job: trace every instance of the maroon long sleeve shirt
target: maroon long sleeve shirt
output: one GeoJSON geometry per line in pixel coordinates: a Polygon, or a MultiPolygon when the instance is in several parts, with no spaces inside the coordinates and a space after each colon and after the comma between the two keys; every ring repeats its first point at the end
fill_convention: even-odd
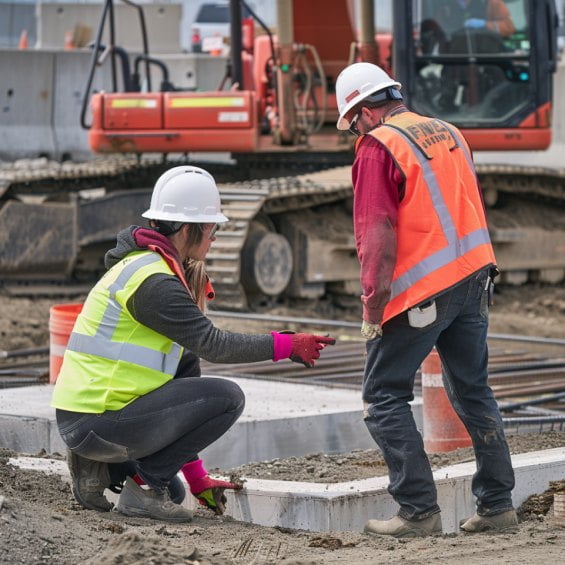
{"type": "Polygon", "coordinates": [[[391,284],[396,257],[396,229],[399,205],[404,196],[405,178],[390,154],[379,141],[367,134],[360,142],[352,170],[352,175],[354,194],[354,209],[353,214],[355,238],[360,265],[360,279],[362,291],[363,319],[369,323],[380,324],[382,320],[384,309],[390,298],[391,284]]]}

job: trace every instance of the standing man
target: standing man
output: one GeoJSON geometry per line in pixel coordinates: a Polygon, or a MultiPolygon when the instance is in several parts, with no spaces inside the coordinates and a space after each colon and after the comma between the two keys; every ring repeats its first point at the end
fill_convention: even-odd
{"type": "Polygon", "coordinates": [[[354,192],[354,229],[361,271],[363,313],[362,334],[367,340],[367,357],[363,388],[366,426],[383,452],[389,471],[389,491],[400,507],[398,514],[387,521],[369,520],[365,532],[401,537],[441,534],[441,517],[431,468],[410,408],[416,370],[435,345],[441,357],[445,383],[451,402],[471,435],[478,468],[471,486],[477,501],[477,513],[460,525],[465,532],[508,529],[518,524],[511,497],[514,476],[500,413],[487,379],[487,350],[488,304],[496,268],[471,152],[461,133],[453,126],[438,119],[418,115],[404,107],[399,84],[377,65],[356,62],[343,70],[336,81],[336,93],[339,110],[338,128],[359,135],[352,173],[354,192]]]}

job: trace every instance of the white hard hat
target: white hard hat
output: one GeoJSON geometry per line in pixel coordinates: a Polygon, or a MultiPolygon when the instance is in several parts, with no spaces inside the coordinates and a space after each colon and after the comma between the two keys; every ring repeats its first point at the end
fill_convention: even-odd
{"type": "Polygon", "coordinates": [[[350,65],[340,72],[336,82],[336,96],[339,114],[339,118],[336,125],[338,130],[347,130],[350,126],[349,121],[344,117],[348,111],[364,99],[370,95],[389,88],[394,88],[400,90],[401,84],[393,80],[383,69],[376,65],[365,62],[361,62],[350,65]]]}
{"type": "Polygon", "coordinates": [[[146,218],[157,220],[188,223],[220,223],[227,222],[228,218],[221,213],[220,195],[213,176],[203,169],[193,166],[178,166],[167,171],[160,176],[154,187],[149,209],[141,215],[146,218]]]}

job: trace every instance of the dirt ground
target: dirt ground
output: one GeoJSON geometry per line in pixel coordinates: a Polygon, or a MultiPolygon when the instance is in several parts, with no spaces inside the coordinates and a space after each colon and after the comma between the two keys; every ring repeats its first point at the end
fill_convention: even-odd
{"type": "MultiPolygon", "coordinates": [[[[531,285],[521,287],[505,286],[497,286],[493,305],[490,311],[490,332],[565,339],[565,285],[531,285]]],[[[67,302],[81,302],[85,297],[80,295],[63,297],[32,299],[9,296],[0,288],[0,350],[11,350],[47,346],[49,341],[49,309],[52,305],[67,302]]],[[[270,311],[272,314],[354,321],[360,321],[361,312],[358,300],[348,300],[344,307],[324,302],[309,302],[289,307],[285,305],[273,307],[270,311]]],[[[254,322],[245,322],[221,319],[216,322],[219,327],[236,331],[262,332],[267,330],[254,322]]]]}
{"type": "MultiPolygon", "coordinates": [[[[193,523],[176,525],[126,517],[114,512],[102,513],[84,510],[74,501],[68,484],[56,476],[17,469],[7,463],[9,452],[0,449],[0,564],[34,564],[41,563],[103,565],[168,564],[302,564],[348,563],[357,564],[382,563],[545,563],[561,562],[565,546],[565,531],[553,518],[553,491],[565,489],[565,481],[553,484],[550,490],[531,499],[520,509],[521,523],[516,533],[470,535],[464,534],[409,540],[397,540],[351,532],[320,533],[254,526],[215,516],[205,509],[197,510],[193,523]]],[[[531,287],[499,289],[491,315],[491,332],[565,338],[565,290],[563,286],[541,287],[531,287]]],[[[377,450],[364,450],[351,453],[334,455],[317,454],[244,466],[232,471],[249,476],[326,482],[386,474],[383,463],[377,450]]],[[[0,351],[48,345],[48,313],[50,305],[62,302],[61,298],[34,300],[10,297],[0,293],[0,351]]],[[[539,436],[510,436],[509,441],[513,453],[565,446],[565,433],[552,432],[539,436]]],[[[473,458],[470,449],[461,449],[451,454],[430,456],[435,467],[473,458]]],[[[357,320],[355,310],[334,311],[334,315],[357,320]]],[[[300,309],[296,316],[319,315],[324,312],[300,309]]],[[[255,327],[247,322],[245,331],[254,331],[255,327]]],[[[233,323],[223,322],[217,324],[227,328],[233,323]]]]}
{"type": "MultiPolygon", "coordinates": [[[[290,480],[306,482],[326,483],[345,482],[354,480],[387,475],[386,463],[379,450],[375,449],[355,450],[348,453],[334,454],[314,453],[301,457],[292,457],[251,463],[227,470],[216,469],[215,472],[233,476],[273,480],[290,480]]],[[[516,454],[561,447],[565,447],[565,431],[548,430],[541,434],[516,434],[508,435],[508,442],[511,453],[516,454]]],[[[430,462],[434,470],[451,465],[475,460],[471,447],[458,449],[447,453],[435,453],[429,455],[430,462]]]]}
{"type": "Polygon", "coordinates": [[[178,525],[125,517],[115,512],[99,513],[82,509],[74,500],[68,484],[55,475],[17,469],[7,463],[9,451],[0,451],[0,564],[36,564],[41,563],[101,565],[254,564],[273,564],[314,565],[330,563],[370,564],[391,563],[444,563],[473,564],[477,563],[535,564],[560,562],[565,546],[565,530],[553,518],[553,492],[565,492],[565,481],[552,483],[547,491],[529,499],[520,509],[521,522],[516,532],[500,534],[453,534],[421,539],[399,540],[353,532],[320,533],[249,525],[213,515],[207,510],[197,510],[192,523],[178,525]]]}

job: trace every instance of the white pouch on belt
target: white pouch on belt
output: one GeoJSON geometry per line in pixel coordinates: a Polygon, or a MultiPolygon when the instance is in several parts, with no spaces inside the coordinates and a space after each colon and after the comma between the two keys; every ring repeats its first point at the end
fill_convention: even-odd
{"type": "Polygon", "coordinates": [[[435,321],[437,317],[436,303],[434,299],[433,301],[415,307],[407,311],[409,324],[413,328],[423,328],[429,325],[435,321]]]}

